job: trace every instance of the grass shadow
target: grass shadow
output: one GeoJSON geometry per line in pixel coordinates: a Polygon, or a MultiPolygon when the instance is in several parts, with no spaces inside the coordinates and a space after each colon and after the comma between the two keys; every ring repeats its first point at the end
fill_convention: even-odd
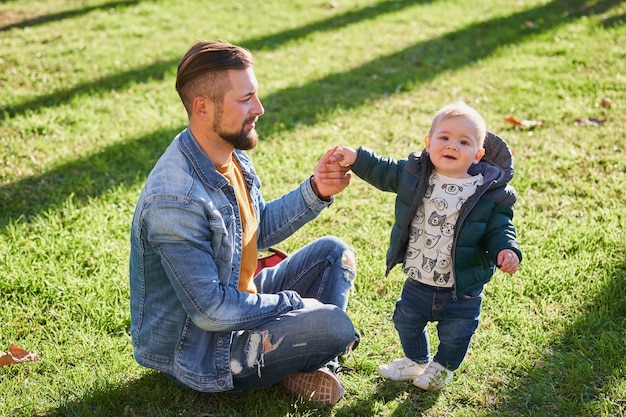
{"type": "MultiPolygon", "coordinates": [[[[397,53],[379,58],[351,71],[330,76],[303,86],[286,89],[263,100],[266,108],[265,123],[271,131],[282,126],[285,120],[293,122],[286,127],[298,124],[309,124],[327,115],[330,110],[340,107],[346,109],[357,107],[371,100],[396,92],[399,86],[404,90],[412,88],[444,71],[453,70],[469,65],[492,54],[496,49],[522,41],[525,37],[550,30],[587,14],[600,14],[619,4],[619,0],[601,0],[592,7],[585,7],[586,0],[555,0],[545,5],[508,16],[477,23],[442,37],[422,42],[397,53]],[[528,27],[527,21],[539,22],[539,27],[528,27]],[[320,88],[327,88],[328,94],[319,95],[320,88]],[[308,111],[298,119],[303,109],[308,111]],[[440,63],[442,55],[447,58],[440,63]]],[[[170,72],[175,73],[180,57],[168,60],[160,60],[150,65],[87,82],[0,109],[0,121],[31,111],[36,112],[40,109],[65,103],[82,94],[107,93],[112,89],[119,90],[133,84],[163,79],[170,72]]],[[[237,42],[253,51],[274,48],[315,32],[331,30],[406,8],[429,0],[400,1],[382,1],[371,6],[297,28],[270,35],[237,42]]]]}
{"type": "MultiPolygon", "coordinates": [[[[588,13],[602,13],[618,3],[614,0],[600,0],[591,8],[584,8],[585,0],[555,0],[545,5],[507,16],[473,24],[444,36],[419,43],[396,53],[379,58],[345,73],[335,74],[299,87],[289,88],[264,98],[266,113],[259,123],[258,130],[262,136],[269,132],[294,128],[300,124],[313,124],[337,108],[351,109],[395,92],[400,85],[403,90],[413,89],[440,72],[458,69],[485,58],[501,47],[518,42],[541,31],[548,31],[588,13]],[[528,28],[527,21],[540,21],[539,29],[528,28]],[[481,48],[476,47],[476,39],[481,39],[481,48]],[[373,80],[373,74],[385,74],[373,80]]],[[[0,188],[0,208],[4,214],[0,222],[0,228],[17,219],[27,219],[41,212],[55,207],[71,194],[75,194],[80,202],[90,196],[95,197],[120,184],[131,185],[136,179],[143,180],[167,144],[177,132],[168,130],[109,146],[103,151],[54,168],[43,174],[8,184],[0,188]]],[[[121,89],[134,83],[163,78],[167,72],[174,71],[178,60],[163,60],[151,65],[84,84],[3,109],[0,113],[0,117],[11,117],[27,111],[36,111],[43,106],[52,106],[67,102],[77,95],[121,89]]],[[[392,12],[397,2],[379,2],[376,8],[353,12],[307,26],[305,30],[329,30],[339,25],[374,18],[376,14],[392,12]]],[[[303,35],[303,28],[241,42],[249,47],[260,47],[267,42],[277,44],[303,35]]]]}
{"type": "MultiPolygon", "coordinates": [[[[597,410],[592,408],[595,400],[608,398],[612,387],[624,380],[626,371],[626,292],[626,263],[616,266],[608,266],[614,273],[612,279],[605,285],[598,289],[596,296],[579,307],[580,313],[569,328],[559,339],[552,342],[549,351],[545,353],[529,372],[521,375],[507,387],[505,409],[526,409],[530,415],[597,415],[597,410]]],[[[626,401],[614,404],[614,408],[608,415],[626,415],[626,401]]]]}
{"type": "Polygon", "coordinates": [[[605,19],[603,23],[604,27],[607,28],[615,27],[624,25],[624,23],[626,20],[626,13],[620,15],[605,19]]]}
{"type": "Polygon", "coordinates": [[[253,51],[258,50],[273,50],[287,43],[309,36],[313,33],[320,32],[334,31],[347,26],[379,17],[385,14],[398,12],[418,4],[431,3],[437,0],[383,0],[367,6],[363,8],[336,15],[330,18],[310,23],[306,25],[256,39],[245,40],[240,43],[240,45],[253,51]]]}
{"type": "Polygon", "coordinates": [[[304,411],[322,417],[331,415],[333,407],[320,407],[310,403],[304,403],[289,395],[283,387],[275,386],[240,394],[228,393],[201,393],[186,389],[181,389],[169,382],[163,374],[155,371],[148,371],[144,376],[126,383],[113,383],[90,389],[76,399],[67,401],[57,408],[46,411],[41,417],[90,416],[94,417],[156,415],[167,417],[172,416],[225,417],[241,416],[250,417],[264,417],[266,410],[272,410],[273,415],[294,415],[304,411]],[[255,404],[254,409],[245,408],[247,404],[255,404]]]}
{"type": "Polygon", "coordinates": [[[93,81],[87,81],[70,88],[54,91],[14,105],[9,105],[0,109],[0,121],[18,116],[30,112],[36,112],[43,108],[48,108],[65,104],[82,95],[107,94],[114,90],[122,90],[131,86],[149,82],[153,80],[162,80],[170,72],[175,72],[178,64],[178,60],[159,60],[147,66],[124,72],[100,78],[93,81]]]}
{"type": "Polygon", "coordinates": [[[85,7],[79,9],[69,10],[51,14],[41,15],[5,25],[0,27],[0,32],[7,31],[13,29],[23,29],[40,25],[50,22],[58,21],[84,15],[96,10],[107,10],[120,7],[133,5],[142,1],[140,0],[121,0],[117,1],[113,1],[95,6],[85,7]]]}
{"type": "Polygon", "coordinates": [[[86,204],[88,199],[99,196],[118,186],[129,186],[144,181],[147,174],[178,131],[171,129],[162,129],[140,138],[129,141],[112,144],[99,152],[61,165],[40,175],[29,177],[0,188],[0,229],[4,229],[12,221],[27,221],[40,213],[56,209],[71,195],[78,206],[86,204]]]}
{"type": "MultiPolygon", "coordinates": [[[[0,109],[0,121],[31,111],[36,113],[39,109],[50,107],[69,102],[74,98],[82,95],[98,93],[105,94],[112,90],[120,90],[135,84],[144,83],[154,80],[161,80],[169,73],[175,73],[180,57],[168,60],[159,60],[150,65],[79,84],[71,88],[55,91],[14,105],[10,105],[0,109]]],[[[433,0],[412,0],[401,2],[394,0],[380,2],[358,10],[337,15],[325,20],[315,22],[293,29],[288,30],[254,39],[242,41],[241,45],[253,51],[279,48],[282,45],[313,33],[334,30],[364,20],[372,19],[380,15],[398,11],[409,6],[419,3],[427,2],[433,0]]],[[[45,21],[58,20],[80,14],[106,6],[99,6],[86,9],[80,13],[78,11],[61,13],[44,17],[45,21]]],[[[122,1],[114,3],[138,3],[138,0],[132,1],[122,1]]],[[[110,2],[107,7],[113,7],[110,2]]]]}
{"type": "Polygon", "coordinates": [[[437,402],[441,392],[426,392],[413,386],[411,381],[396,382],[380,378],[380,379],[373,394],[366,398],[359,398],[355,404],[349,406],[345,406],[337,410],[335,415],[338,417],[371,416],[378,415],[376,410],[380,408],[380,404],[398,404],[390,415],[391,417],[409,416],[417,416],[422,415],[434,406],[437,402]]]}
{"type": "Polygon", "coordinates": [[[400,91],[411,91],[444,72],[457,70],[487,58],[500,48],[518,43],[531,36],[550,31],[588,14],[601,14],[620,3],[616,0],[600,0],[591,8],[583,7],[587,1],[581,0],[571,1],[555,0],[542,6],[506,16],[475,23],[454,32],[418,43],[395,53],[380,57],[350,71],[331,75],[305,85],[286,89],[263,99],[266,113],[258,124],[261,133],[264,129],[268,132],[293,128],[298,125],[311,125],[340,109],[353,109],[374,100],[386,97],[400,91]],[[538,23],[534,26],[528,25],[528,21],[538,23]]]}

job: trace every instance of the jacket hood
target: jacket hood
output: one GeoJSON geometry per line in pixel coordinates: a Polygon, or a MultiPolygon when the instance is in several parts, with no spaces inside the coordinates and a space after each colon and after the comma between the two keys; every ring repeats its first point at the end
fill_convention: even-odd
{"type": "Polygon", "coordinates": [[[496,167],[500,170],[499,182],[506,183],[510,182],[514,174],[514,161],[512,152],[505,140],[493,133],[487,132],[484,144],[485,154],[478,163],[470,168],[469,172],[472,174],[476,168],[480,172],[483,170],[479,166],[484,163],[487,163],[496,167]]]}

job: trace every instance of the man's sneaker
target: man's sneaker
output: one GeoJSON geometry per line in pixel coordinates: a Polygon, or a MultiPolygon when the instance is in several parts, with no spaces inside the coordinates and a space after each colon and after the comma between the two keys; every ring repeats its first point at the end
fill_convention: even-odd
{"type": "Polygon", "coordinates": [[[343,354],[341,354],[345,357],[347,357],[359,346],[361,338],[361,335],[359,330],[355,328],[355,339],[352,343],[347,346],[343,354]]]}
{"type": "Polygon", "coordinates": [[[289,392],[296,395],[302,399],[325,405],[335,404],[344,394],[344,388],[337,376],[325,367],[309,373],[297,372],[285,378],[281,382],[289,392]]]}
{"type": "Polygon", "coordinates": [[[442,388],[444,385],[452,380],[453,372],[447,369],[437,362],[432,361],[428,366],[422,375],[414,379],[413,383],[415,386],[427,391],[436,391],[442,388]]]}
{"type": "Polygon", "coordinates": [[[397,359],[390,363],[385,365],[380,365],[377,369],[378,373],[384,377],[396,381],[403,381],[418,378],[426,369],[429,364],[419,364],[408,358],[404,357],[405,358],[397,359]]]}

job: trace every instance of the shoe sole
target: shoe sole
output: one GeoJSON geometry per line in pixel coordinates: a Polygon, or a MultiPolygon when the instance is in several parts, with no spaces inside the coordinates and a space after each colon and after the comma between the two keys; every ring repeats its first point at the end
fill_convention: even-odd
{"type": "Polygon", "coordinates": [[[331,405],[336,403],[344,394],[344,389],[341,383],[337,377],[329,371],[324,369],[320,369],[310,373],[296,372],[281,381],[288,391],[304,400],[313,402],[324,405],[331,405]]]}

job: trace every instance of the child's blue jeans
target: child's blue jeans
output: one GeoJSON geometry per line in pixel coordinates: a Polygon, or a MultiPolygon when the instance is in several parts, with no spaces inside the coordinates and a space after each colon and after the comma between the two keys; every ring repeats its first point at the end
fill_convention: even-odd
{"type": "Polygon", "coordinates": [[[420,364],[429,363],[430,351],[427,322],[437,322],[439,345],[433,360],[453,371],[459,367],[466,355],[472,337],[479,324],[482,301],[482,288],[467,294],[456,297],[452,288],[439,288],[423,284],[411,279],[407,279],[404,284],[401,297],[397,302],[393,318],[395,327],[398,332],[405,356],[420,364]]]}

